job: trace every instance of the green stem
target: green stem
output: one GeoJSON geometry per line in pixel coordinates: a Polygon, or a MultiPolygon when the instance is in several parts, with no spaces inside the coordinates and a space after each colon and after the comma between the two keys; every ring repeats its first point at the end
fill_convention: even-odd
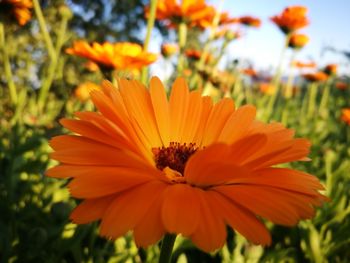
{"type": "Polygon", "coordinates": [[[179,50],[179,55],[177,67],[177,72],[180,76],[183,70],[184,58],[185,47],[187,39],[187,26],[185,22],[181,22],[179,25],[178,34],[178,41],[180,52],[179,50]]]}
{"type": "Polygon", "coordinates": [[[223,9],[224,1],[225,0],[221,0],[218,6],[215,16],[214,16],[211,28],[210,34],[208,40],[205,45],[203,49],[203,50],[198,66],[200,68],[203,66],[209,51],[210,45],[213,40],[214,40],[216,31],[220,21],[221,10],[223,9]]]}
{"type": "MultiPolygon", "coordinates": [[[[293,70],[292,66],[291,66],[290,67],[290,71],[287,82],[286,87],[285,96],[286,98],[290,98],[292,97],[293,89],[293,85],[294,77],[293,70]]],[[[294,61],[298,50],[295,50],[293,53],[292,58],[291,56],[291,61],[290,66],[293,62],[294,61]]]]}
{"type": "Polygon", "coordinates": [[[59,31],[57,37],[56,47],[54,49],[54,56],[51,60],[49,65],[47,77],[44,79],[43,84],[41,88],[39,93],[38,102],[40,112],[43,108],[45,103],[51,86],[54,79],[58,63],[58,58],[62,47],[64,42],[64,38],[66,31],[68,23],[69,17],[67,16],[63,16],[62,19],[59,31]]]}
{"type": "Polygon", "coordinates": [[[315,109],[317,94],[317,83],[312,83],[310,88],[309,99],[308,106],[307,117],[310,118],[311,118],[314,113],[315,109]]]}
{"type": "Polygon", "coordinates": [[[48,31],[47,27],[41,8],[38,0],[33,0],[34,10],[38,20],[40,29],[43,35],[44,39],[48,52],[49,56],[51,60],[55,60],[56,58],[56,56],[55,49],[48,31]]]}
{"type": "Polygon", "coordinates": [[[166,234],[163,239],[161,249],[160,256],[158,262],[159,263],[169,263],[171,259],[173,247],[175,242],[176,236],[175,234],[166,234]]]}
{"type": "Polygon", "coordinates": [[[16,87],[14,82],[12,73],[11,68],[11,66],[8,53],[7,52],[5,35],[5,31],[3,23],[0,22],[0,51],[1,51],[3,55],[3,59],[5,74],[9,89],[10,97],[12,104],[16,106],[18,99],[16,87]]]}
{"type": "MultiPolygon", "coordinates": [[[[155,20],[156,15],[157,3],[158,0],[151,0],[150,3],[150,12],[147,23],[147,27],[146,36],[143,48],[145,52],[146,50],[147,52],[150,41],[152,31],[154,26],[155,20]]],[[[142,71],[141,80],[144,83],[146,83],[148,72],[148,67],[143,67],[142,71]]]]}
{"type": "Polygon", "coordinates": [[[331,83],[331,79],[328,79],[324,86],[321,100],[319,108],[320,113],[321,112],[328,112],[328,102],[330,93],[331,83]]]}
{"type": "Polygon", "coordinates": [[[280,89],[280,82],[282,70],[282,65],[284,56],[286,51],[288,47],[289,40],[291,35],[289,33],[286,37],[283,49],[282,49],[279,60],[275,75],[270,84],[274,87],[274,91],[270,98],[268,103],[266,112],[264,118],[267,122],[270,118],[278,96],[280,89]]]}

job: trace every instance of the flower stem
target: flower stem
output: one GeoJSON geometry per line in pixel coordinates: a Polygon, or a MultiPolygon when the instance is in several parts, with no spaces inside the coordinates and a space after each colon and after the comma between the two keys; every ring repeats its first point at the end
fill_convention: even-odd
{"type": "Polygon", "coordinates": [[[297,50],[295,50],[292,55],[290,65],[289,67],[290,71],[287,82],[286,87],[285,93],[285,97],[288,99],[292,97],[293,93],[293,88],[294,76],[292,64],[295,59],[297,52],[297,50]]]}
{"type": "Polygon", "coordinates": [[[6,78],[8,84],[10,96],[11,101],[13,105],[16,105],[18,100],[17,92],[15,84],[13,78],[10,61],[9,58],[6,47],[5,31],[3,23],[0,22],[0,52],[2,52],[3,56],[4,69],[6,78]]]}
{"type": "Polygon", "coordinates": [[[44,17],[39,3],[38,0],[33,0],[34,9],[39,23],[40,29],[43,35],[46,46],[51,60],[55,60],[56,58],[56,56],[55,49],[48,31],[44,17]]]}
{"type": "Polygon", "coordinates": [[[315,109],[317,94],[317,83],[312,83],[310,89],[309,99],[307,115],[308,118],[311,118],[314,113],[315,109]]]}
{"type": "Polygon", "coordinates": [[[321,112],[328,112],[328,102],[330,94],[331,83],[331,79],[329,78],[326,82],[323,88],[323,91],[321,100],[319,108],[320,113],[321,112]]]}
{"type": "Polygon", "coordinates": [[[288,47],[288,45],[291,34],[287,34],[285,39],[285,43],[283,49],[282,49],[280,57],[274,78],[272,79],[271,84],[274,88],[274,91],[268,102],[267,109],[265,115],[265,121],[268,121],[270,118],[276,101],[280,90],[280,83],[282,71],[283,58],[288,47]]]}
{"type": "Polygon", "coordinates": [[[181,22],[179,25],[178,34],[178,41],[179,49],[180,49],[177,67],[177,73],[181,75],[182,71],[183,71],[184,57],[185,47],[187,39],[187,26],[185,22],[181,22]]]}
{"type": "Polygon", "coordinates": [[[160,257],[159,258],[158,263],[169,263],[171,259],[173,247],[175,242],[176,236],[175,234],[166,234],[163,239],[161,247],[160,257]]]}
{"type": "MultiPolygon", "coordinates": [[[[155,22],[157,2],[159,0],[151,0],[150,3],[150,12],[147,23],[147,27],[146,36],[143,48],[144,51],[147,51],[150,41],[151,35],[154,25],[155,22]]],[[[146,83],[148,71],[148,67],[143,67],[142,71],[141,80],[144,83],[146,83]]]]}

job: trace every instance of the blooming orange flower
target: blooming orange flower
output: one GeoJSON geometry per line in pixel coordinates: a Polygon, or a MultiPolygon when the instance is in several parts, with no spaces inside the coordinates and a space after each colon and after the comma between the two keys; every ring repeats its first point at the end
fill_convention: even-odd
{"type": "Polygon", "coordinates": [[[328,75],[335,75],[337,72],[337,68],[339,67],[335,64],[329,64],[325,67],[324,72],[328,75]]]}
{"type": "Polygon", "coordinates": [[[101,44],[95,42],[91,45],[84,41],[77,41],[73,43],[73,47],[66,49],[67,54],[75,55],[86,58],[99,65],[103,67],[109,68],[113,68],[121,70],[130,70],[139,69],[154,62],[157,58],[157,55],[152,53],[143,51],[142,46],[134,43],[123,42],[119,43],[110,43],[106,42],[101,44]]]}
{"type": "Polygon", "coordinates": [[[342,108],[342,113],[341,118],[346,124],[350,125],[350,108],[344,108],[343,110],[342,108]]]}
{"type": "Polygon", "coordinates": [[[257,28],[261,26],[261,20],[258,18],[257,18],[250,16],[243,16],[238,18],[238,22],[241,24],[252,27],[256,27],[257,28]]]}
{"type": "Polygon", "coordinates": [[[342,90],[346,90],[348,88],[348,84],[344,82],[340,81],[336,83],[335,86],[337,89],[342,90]]]}
{"type": "Polygon", "coordinates": [[[308,25],[309,21],[307,17],[306,18],[307,9],[306,7],[300,6],[290,6],[292,7],[287,7],[281,14],[273,17],[270,19],[286,34],[288,34],[304,27],[308,25]]]}
{"type": "Polygon", "coordinates": [[[100,86],[92,82],[86,82],[81,84],[75,89],[74,94],[80,101],[85,101],[89,99],[90,97],[90,93],[94,90],[99,90],[100,88],[100,86]]]}
{"type": "Polygon", "coordinates": [[[179,23],[183,22],[192,27],[197,26],[195,27],[205,28],[211,25],[212,18],[215,11],[213,7],[206,4],[204,0],[184,0],[180,1],[174,0],[159,0],[157,4],[156,18],[160,20],[164,20],[168,22],[170,27],[176,27],[179,23]]]}
{"type": "Polygon", "coordinates": [[[321,82],[327,80],[329,76],[323,72],[321,71],[319,71],[319,72],[303,74],[302,76],[308,81],[313,82],[321,82]]]}
{"type": "Polygon", "coordinates": [[[304,47],[309,41],[309,37],[303,34],[294,34],[290,37],[289,41],[288,46],[295,49],[300,49],[304,47]]]}
{"type": "Polygon", "coordinates": [[[257,72],[251,67],[248,68],[242,70],[243,75],[244,74],[252,77],[255,78],[258,76],[257,72]]]}
{"type": "Polygon", "coordinates": [[[0,1],[0,7],[1,11],[4,11],[4,13],[9,12],[14,15],[16,19],[21,26],[23,26],[29,21],[31,17],[31,14],[30,9],[34,7],[33,6],[32,0],[4,0],[0,1]]]}
{"type": "Polygon", "coordinates": [[[173,44],[167,43],[161,46],[161,51],[162,55],[166,58],[170,57],[176,53],[177,51],[178,53],[179,48],[177,44],[173,44]]]}
{"type": "MultiPolygon", "coordinates": [[[[201,58],[202,54],[203,53],[199,50],[193,49],[188,49],[185,51],[185,55],[189,58],[195,60],[199,60],[201,58]]],[[[213,59],[213,57],[209,54],[207,54],[205,60],[206,63],[210,63],[213,59]]]]}
{"type": "Polygon", "coordinates": [[[263,82],[264,83],[259,83],[259,86],[258,86],[261,93],[268,95],[270,95],[274,94],[275,90],[275,88],[271,83],[267,83],[263,82]]]}
{"type": "Polygon", "coordinates": [[[309,140],[293,138],[294,132],[277,123],[265,124],[255,120],[256,108],[248,105],[235,109],[233,100],[226,98],[215,104],[210,97],[202,97],[199,91],[190,92],[183,78],[178,78],[173,85],[169,100],[162,84],[158,78],[152,78],[149,90],[139,82],[120,79],[117,88],[107,81],[102,84],[102,91],[93,91],[90,96],[100,113],[80,112],[75,114],[79,119],[61,119],[62,126],[80,135],[62,135],[54,138],[49,142],[54,151],[50,156],[61,163],[47,172],[48,176],[59,178],[72,178],[68,185],[71,195],[83,200],[71,214],[72,221],[80,225],[101,219],[100,234],[114,239],[132,230],[137,245],[144,247],[155,243],[167,233],[181,234],[191,239],[194,244],[204,251],[212,251],[223,246],[226,239],[226,224],[254,243],[266,245],[271,243],[270,234],[259,218],[263,217],[279,224],[290,226],[297,224],[299,220],[313,217],[315,212],[313,207],[321,205],[326,198],[317,191],[324,189],[317,178],[309,174],[288,168],[279,168],[273,166],[291,161],[306,160],[310,145],[309,140]]]}
{"type": "Polygon", "coordinates": [[[297,61],[293,61],[292,63],[292,67],[293,66],[300,69],[309,68],[316,68],[316,63],[312,62],[307,62],[297,61]]]}

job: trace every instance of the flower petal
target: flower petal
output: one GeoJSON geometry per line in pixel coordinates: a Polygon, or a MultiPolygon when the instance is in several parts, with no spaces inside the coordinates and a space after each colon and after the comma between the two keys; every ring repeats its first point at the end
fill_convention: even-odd
{"type": "Polygon", "coordinates": [[[116,197],[111,205],[108,207],[103,216],[100,228],[100,234],[104,236],[115,238],[122,236],[128,231],[132,229],[143,220],[147,212],[152,205],[163,192],[168,185],[158,181],[152,181],[124,192],[116,197]]]}
{"type": "Polygon", "coordinates": [[[192,234],[196,228],[199,220],[199,205],[200,201],[197,192],[194,188],[185,184],[174,184],[168,188],[164,197],[162,209],[162,220],[164,225],[166,229],[169,233],[180,233],[186,236],[188,236],[192,234]]]}

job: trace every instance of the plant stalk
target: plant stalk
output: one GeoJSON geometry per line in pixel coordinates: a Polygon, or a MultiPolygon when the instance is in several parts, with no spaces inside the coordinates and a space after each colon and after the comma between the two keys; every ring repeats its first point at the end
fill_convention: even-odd
{"type": "Polygon", "coordinates": [[[9,90],[11,102],[14,105],[16,105],[18,101],[17,90],[13,78],[9,56],[7,52],[6,42],[4,25],[0,21],[0,50],[2,53],[4,66],[5,76],[8,83],[9,90]]]}
{"type": "Polygon", "coordinates": [[[174,234],[166,234],[163,239],[161,247],[160,257],[159,258],[158,263],[170,263],[173,249],[176,237],[176,235],[174,234]]]}
{"type": "MultiPolygon", "coordinates": [[[[148,50],[149,45],[152,31],[154,27],[155,20],[156,14],[157,4],[158,0],[151,0],[150,3],[150,13],[148,18],[147,25],[146,37],[144,43],[143,50],[146,51],[148,50]]],[[[148,67],[143,67],[141,75],[141,81],[146,84],[148,72],[148,67]]]]}

